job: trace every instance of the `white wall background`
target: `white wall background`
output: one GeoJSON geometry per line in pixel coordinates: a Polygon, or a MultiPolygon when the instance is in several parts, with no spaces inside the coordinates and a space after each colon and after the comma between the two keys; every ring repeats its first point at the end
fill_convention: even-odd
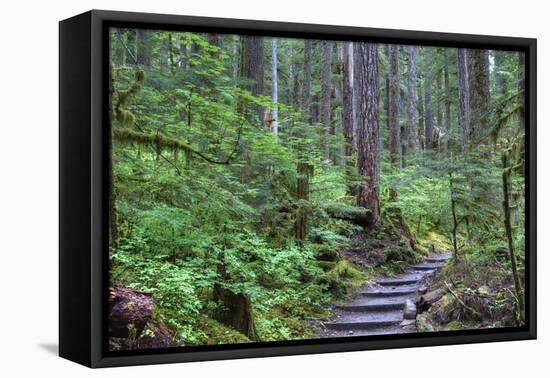
{"type": "Polygon", "coordinates": [[[327,377],[360,376],[500,377],[543,376],[550,368],[547,316],[549,301],[543,297],[548,288],[550,272],[549,260],[545,255],[550,243],[545,236],[549,224],[546,215],[550,209],[549,199],[542,197],[550,188],[547,169],[550,159],[546,145],[550,140],[543,113],[550,87],[549,62],[543,59],[550,48],[549,14],[544,1],[525,0],[485,2],[480,0],[429,1],[425,0],[307,0],[248,1],[242,0],[117,0],[44,1],[8,0],[1,4],[0,113],[0,276],[0,373],[3,377],[38,376],[82,377],[95,376],[166,377],[170,376],[203,377],[277,377],[312,376],[327,377]],[[303,22],[420,30],[534,37],[538,38],[539,178],[539,341],[515,342],[270,358],[110,369],[91,371],[55,356],[57,339],[58,155],[58,21],[93,8],[103,9],[303,22]]]}

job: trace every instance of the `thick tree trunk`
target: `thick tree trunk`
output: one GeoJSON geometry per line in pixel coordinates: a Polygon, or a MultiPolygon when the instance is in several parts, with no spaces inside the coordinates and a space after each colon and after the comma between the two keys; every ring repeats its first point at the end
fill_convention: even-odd
{"type": "Polygon", "coordinates": [[[323,156],[325,160],[329,160],[330,158],[329,136],[331,128],[331,90],[332,68],[332,51],[333,43],[330,41],[323,41],[323,59],[322,82],[322,93],[323,137],[323,156]]]}
{"type": "Polygon", "coordinates": [[[469,142],[469,95],[468,62],[467,50],[459,48],[457,51],[457,65],[458,71],[457,78],[458,82],[459,110],[459,120],[461,135],[461,150],[464,151],[469,142]]]}
{"type": "Polygon", "coordinates": [[[357,205],[363,207],[370,211],[370,220],[369,225],[373,226],[380,223],[379,183],[380,169],[379,112],[379,102],[378,93],[379,89],[378,76],[378,44],[359,43],[359,60],[360,80],[359,85],[361,98],[358,128],[358,173],[363,179],[359,189],[357,205]]]}
{"type": "Polygon", "coordinates": [[[424,104],[424,98],[422,92],[422,86],[418,85],[418,119],[417,138],[419,143],[419,147],[420,157],[422,154],[422,150],[425,149],[425,142],[424,133],[425,127],[424,104]]]}
{"type": "Polygon", "coordinates": [[[151,41],[151,31],[147,29],[137,29],[137,58],[136,56],[137,64],[144,69],[150,69],[151,67],[152,50],[151,41]]]}
{"type": "MultiPolygon", "coordinates": [[[[519,101],[519,105],[521,106],[520,110],[519,119],[519,128],[520,132],[525,132],[525,105],[526,107],[525,100],[525,53],[519,51],[518,56],[518,67],[519,65],[518,74],[518,85],[519,101]]],[[[522,153],[523,151],[523,145],[522,147],[522,153]]]]}
{"type": "MultiPolygon", "coordinates": [[[[310,177],[313,173],[313,166],[312,166],[305,162],[299,162],[297,165],[296,196],[298,200],[309,201],[309,181],[310,177]]],[[[307,210],[302,205],[298,208],[294,225],[294,235],[297,242],[301,244],[307,238],[307,227],[308,217],[307,210]]]]}
{"type": "Polygon", "coordinates": [[[234,36],[232,42],[232,50],[233,72],[233,87],[237,89],[239,77],[240,71],[240,39],[238,36],[234,36]]]}
{"type": "MultiPolygon", "coordinates": [[[[248,85],[245,85],[244,88],[248,89],[253,96],[260,96],[264,94],[264,42],[263,37],[253,36],[241,36],[241,60],[240,75],[248,81],[248,85]]],[[[263,112],[261,106],[256,105],[254,111],[258,122],[261,126],[263,123],[263,112]]],[[[253,121],[253,117],[248,116],[249,121],[253,121]]]]}
{"type": "Polygon", "coordinates": [[[344,44],[343,67],[343,127],[345,143],[344,152],[347,170],[353,169],[354,165],[352,160],[354,139],[354,103],[353,88],[354,84],[353,43],[349,42],[344,44]]]}
{"type": "Polygon", "coordinates": [[[389,86],[389,94],[388,98],[389,108],[389,125],[390,147],[390,155],[391,165],[394,169],[400,166],[400,148],[401,144],[400,137],[399,110],[399,90],[398,67],[398,45],[391,45],[390,50],[390,63],[389,86]]]}
{"type": "Polygon", "coordinates": [[[114,43],[112,48],[113,54],[113,60],[116,66],[121,66],[125,64],[125,57],[124,40],[123,30],[119,28],[114,30],[114,34],[111,38],[114,43]]]}
{"type": "MultiPolygon", "coordinates": [[[[311,98],[312,64],[312,40],[304,40],[304,78],[302,102],[302,112],[305,122],[309,124],[313,124],[313,110],[311,98]]],[[[304,161],[298,161],[297,166],[296,193],[296,199],[304,201],[309,201],[309,185],[310,177],[313,173],[313,166],[304,161]]],[[[299,206],[294,224],[294,237],[300,246],[307,237],[307,231],[308,215],[307,210],[303,206],[299,206]]]]}
{"type": "Polygon", "coordinates": [[[160,55],[159,59],[160,65],[160,70],[161,74],[165,75],[168,71],[169,46],[169,42],[170,42],[169,38],[165,38],[162,42],[160,50],[160,55]]]}
{"type": "Polygon", "coordinates": [[[307,123],[311,124],[312,122],[311,111],[312,113],[311,96],[312,68],[312,40],[306,39],[304,43],[304,71],[303,94],[302,107],[307,123]]]}
{"type": "Polygon", "coordinates": [[[207,41],[209,44],[218,48],[218,50],[211,53],[211,56],[215,59],[219,59],[220,53],[224,46],[224,41],[223,36],[222,34],[208,33],[207,36],[207,41]]]}
{"type": "Polygon", "coordinates": [[[445,123],[447,134],[451,131],[452,124],[451,103],[451,99],[450,76],[450,65],[448,55],[448,51],[445,47],[444,52],[444,61],[445,59],[444,68],[444,79],[445,101],[445,123]]]}
{"type": "MultiPolygon", "coordinates": [[[[224,287],[218,283],[214,283],[213,297],[214,301],[217,305],[213,315],[213,318],[225,325],[231,327],[247,336],[251,341],[259,341],[255,327],[251,302],[250,297],[243,293],[236,293],[224,287]]],[[[225,258],[222,254],[222,260],[218,266],[218,273],[222,281],[229,282],[230,278],[225,268],[225,258]]]]}
{"type": "Polygon", "coordinates": [[[408,46],[409,53],[408,70],[407,114],[408,116],[407,133],[408,147],[413,154],[417,150],[419,142],[418,139],[417,126],[417,111],[416,107],[417,101],[417,90],[416,86],[417,78],[417,68],[416,64],[418,53],[418,46],[408,46]]]}
{"type": "Polygon", "coordinates": [[[108,167],[107,166],[109,177],[108,176],[109,198],[109,229],[110,235],[109,246],[115,251],[118,247],[118,223],[116,207],[116,195],[114,187],[114,159],[112,130],[115,126],[116,115],[113,106],[114,85],[113,84],[114,80],[112,67],[110,64],[109,77],[109,101],[111,134],[109,138],[107,138],[108,142],[108,150],[109,158],[107,163],[108,167]]]}
{"type": "Polygon", "coordinates": [[[277,139],[278,136],[278,111],[277,107],[278,99],[278,85],[277,62],[277,43],[276,38],[271,38],[272,66],[272,101],[274,104],[272,111],[272,125],[271,123],[273,133],[277,139]]]}
{"type": "Polygon", "coordinates": [[[432,81],[430,75],[430,69],[431,65],[430,63],[431,55],[428,49],[426,47],[426,55],[425,53],[426,60],[424,85],[425,117],[425,149],[427,150],[433,147],[433,123],[432,102],[431,104],[432,96],[432,81]]]}
{"type": "Polygon", "coordinates": [[[456,211],[456,204],[454,188],[453,182],[454,178],[451,170],[449,170],[449,184],[451,204],[451,213],[453,221],[452,235],[453,251],[453,256],[455,261],[458,261],[459,258],[458,243],[457,239],[458,235],[458,229],[459,223],[456,211]]]}
{"type": "Polygon", "coordinates": [[[353,46],[354,73],[353,75],[354,77],[353,95],[354,99],[354,125],[353,136],[354,134],[353,143],[353,148],[354,152],[357,152],[358,146],[358,127],[360,108],[360,90],[359,85],[360,77],[359,62],[360,58],[359,49],[358,43],[354,43],[353,46]]]}
{"type": "Polygon", "coordinates": [[[469,140],[474,143],[478,143],[489,131],[489,113],[489,103],[490,99],[488,67],[489,63],[487,50],[471,49],[468,52],[469,105],[470,114],[469,127],[469,140]]]}

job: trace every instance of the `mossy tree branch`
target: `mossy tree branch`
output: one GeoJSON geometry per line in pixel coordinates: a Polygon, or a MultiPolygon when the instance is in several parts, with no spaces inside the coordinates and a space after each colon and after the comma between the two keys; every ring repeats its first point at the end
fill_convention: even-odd
{"type": "Polygon", "coordinates": [[[160,133],[154,134],[136,131],[129,128],[120,128],[113,130],[113,138],[119,142],[125,144],[132,144],[147,145],[159,150],[169,150],[175,152],[183,150],[187,157],[195,155],[212,164],[229,165],[237,153],[240,142],[240,130],[239,132],[235,147],[225,160],[217,160],[210,157],[201,152],[194,149],[187,144],[173,138],[160,133]]]}

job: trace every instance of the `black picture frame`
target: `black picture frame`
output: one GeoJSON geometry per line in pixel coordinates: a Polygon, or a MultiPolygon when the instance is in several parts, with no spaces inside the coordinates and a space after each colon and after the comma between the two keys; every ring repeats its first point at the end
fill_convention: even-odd
{"type": "Polygon", "coordinates": [[[397,30],[200,17],[93,10],[60,22],[59,75],[59,213],[59,356],[90,367],[101,367],[257,357],[458,344],[536,339],[536,57],[536,39],[397,30]],[[108,266],[107,181],[108,155],[106,151],[109,136],[108,99],[108,28],[114,26],[243,34],[257,34],[273,36],[379,42],[449,47],[482,48],[521,51],[525,52],[526,82],[526,244],[526,327],[506,328],[343,338],[192,347],[109,353],[106,347],[108,266]]]}

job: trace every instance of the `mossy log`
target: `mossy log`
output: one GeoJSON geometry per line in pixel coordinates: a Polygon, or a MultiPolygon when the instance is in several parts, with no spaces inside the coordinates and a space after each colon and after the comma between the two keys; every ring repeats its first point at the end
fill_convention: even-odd
{"type": "Polygon", "coordinates": [[[337,219],[346,220],[361,226],[366,226],[370,224],[371,220],[371,214],[369,210],[361,207],[350,206],[338,203],[330,203],[323,206],[323,210],[331,217],[337,219]]]}
{"type": "Polygon", "coordinates": [[[134,340],[140,336],[145,326],[150,320],[152,316],[153,299],[152,294],[132,289],[116,287],[112,287],[109,291],[109,333],[111,337],[122,338],[126,338],[134,340]]]}

